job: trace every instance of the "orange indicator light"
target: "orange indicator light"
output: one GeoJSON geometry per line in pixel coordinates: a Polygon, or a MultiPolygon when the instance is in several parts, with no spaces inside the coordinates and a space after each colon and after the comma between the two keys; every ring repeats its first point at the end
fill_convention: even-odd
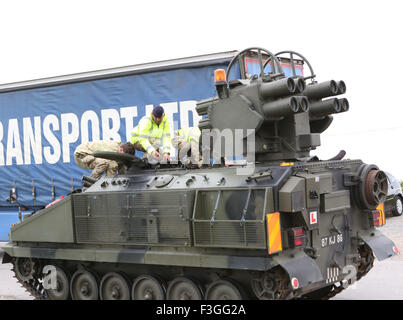
{"type": "Polygon", "coordinates": [[[226,82],[226,74],[224,69],[216,69],[214,72],[214,81],[215,83],[226,82]]]}

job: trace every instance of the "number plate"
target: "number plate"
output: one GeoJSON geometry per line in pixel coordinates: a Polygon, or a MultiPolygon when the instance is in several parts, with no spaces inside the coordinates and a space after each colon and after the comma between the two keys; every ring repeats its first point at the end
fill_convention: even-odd
{"type": "Polygon", "coordinates": [[[341,243],[343,243],[343,234],[336,234],[338,235],[334,235],[323,237],[321,239],[321,247],[325,247],[341,243]]]}

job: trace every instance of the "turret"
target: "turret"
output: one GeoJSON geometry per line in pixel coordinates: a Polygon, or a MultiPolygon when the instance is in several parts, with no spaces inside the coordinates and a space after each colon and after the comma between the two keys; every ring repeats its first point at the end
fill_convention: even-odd
{"type": "MultiPolygon", "coordinates": [[[[240,52],[231,62],[226,70],[216,70],[215,77],[215,84],[217,91],[217,97],[201,101],[197,105],[196,110],[203,118],[199,124],[200,129],[217,129],[221,131],[231,129],[235,133],[235,129],[254,130],[255,136],[255,159],[259,161],[284,160],[308,157],[311,151],[320,145],[320,133],[329,127],[333,119],[333,114],[348,111],[349,104],[346,98],[340,99],[336,97],[346,92],[345,82],[332,80],[318,83],[315,79],[315,75],[309,62],[301,55],[295,52],[287,51],[274,55],[270,52],[262,48],[249,48],[240,52]],[[258,51],[260,75],[245,79],[238,79],[227,82],[226,75],[230,74],[231,69],[235,61],[240,61],[240,57],[251,50],[258,51]],[[295,56],[300,56],[312,72],[310,76],[297,75],[293,58],[295,56]],[[290,53],[292,72],[292,77],[285,77],[279,58],[279,54],[290,53]],[[269,62],[272,66],[272,73],[265,74],[265,68],[269,62]],[[262,52],[268,57],[265,64],[262,58],[262,52]],[[307,79],[312,80],[308,85],[307,79]]],[[[247,149],[247,134],[243,134],[244,156],[247,149]]],[[[226,151],[221,150],[222,157],[226,151]]]]}

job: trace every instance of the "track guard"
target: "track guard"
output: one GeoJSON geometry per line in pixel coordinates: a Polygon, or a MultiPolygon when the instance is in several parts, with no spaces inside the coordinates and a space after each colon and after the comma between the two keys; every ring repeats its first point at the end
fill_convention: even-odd
{"type": "Polygon", "coordinates": [[[297,252],[292,258],[288,253],[286,256],[278,255],[274,259],[277,263],[286,270],[290,278],[290,280],[295,278],[298,279],[299,285],[300,288],[313,283],[319,282],[324,280],[321,272],[318,266],[315,261],[303,252],[297,252]]]}
{"type": "Polygon", "coordinates": [[[2,255],[2,264],[9,263],[13,260],[12,259],[10,255],[8,253],[4,252],[0,252],[0,258],[2,255]]]}
{"type": "Polygon", "coordinates": [[[384,260],[398,254],[397,248],[394,242],[390,239],[379,232],[376,232],[371,235],[361,235],[360,238],[363,241],[371,248],[376,258],[380,261],[384,260]]]}

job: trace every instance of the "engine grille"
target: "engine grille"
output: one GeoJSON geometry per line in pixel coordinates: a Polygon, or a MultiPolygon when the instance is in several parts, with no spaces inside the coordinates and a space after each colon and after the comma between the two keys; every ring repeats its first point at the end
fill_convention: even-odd
{"type": "Polygon", "coordinates": [[[154,192],[94,194],[90,195],[82,194],[75,195],[73,200],[76,236],[77,242],[82,243],[90,242],[136,244],[172,244],[183,245],[191,243],[190,219],[192,212],[194,200],[194,192],[154,192]]]}
{"type": "Polygon", "coordinates": [[[266,196],[265,189],[256,189],[252,190],[199,191],[197,195],[196,206],[193,223],[194,239],[195,246],[224,247],[251,248],[266,248],[266,235],[264,215],[266,196]]]}

